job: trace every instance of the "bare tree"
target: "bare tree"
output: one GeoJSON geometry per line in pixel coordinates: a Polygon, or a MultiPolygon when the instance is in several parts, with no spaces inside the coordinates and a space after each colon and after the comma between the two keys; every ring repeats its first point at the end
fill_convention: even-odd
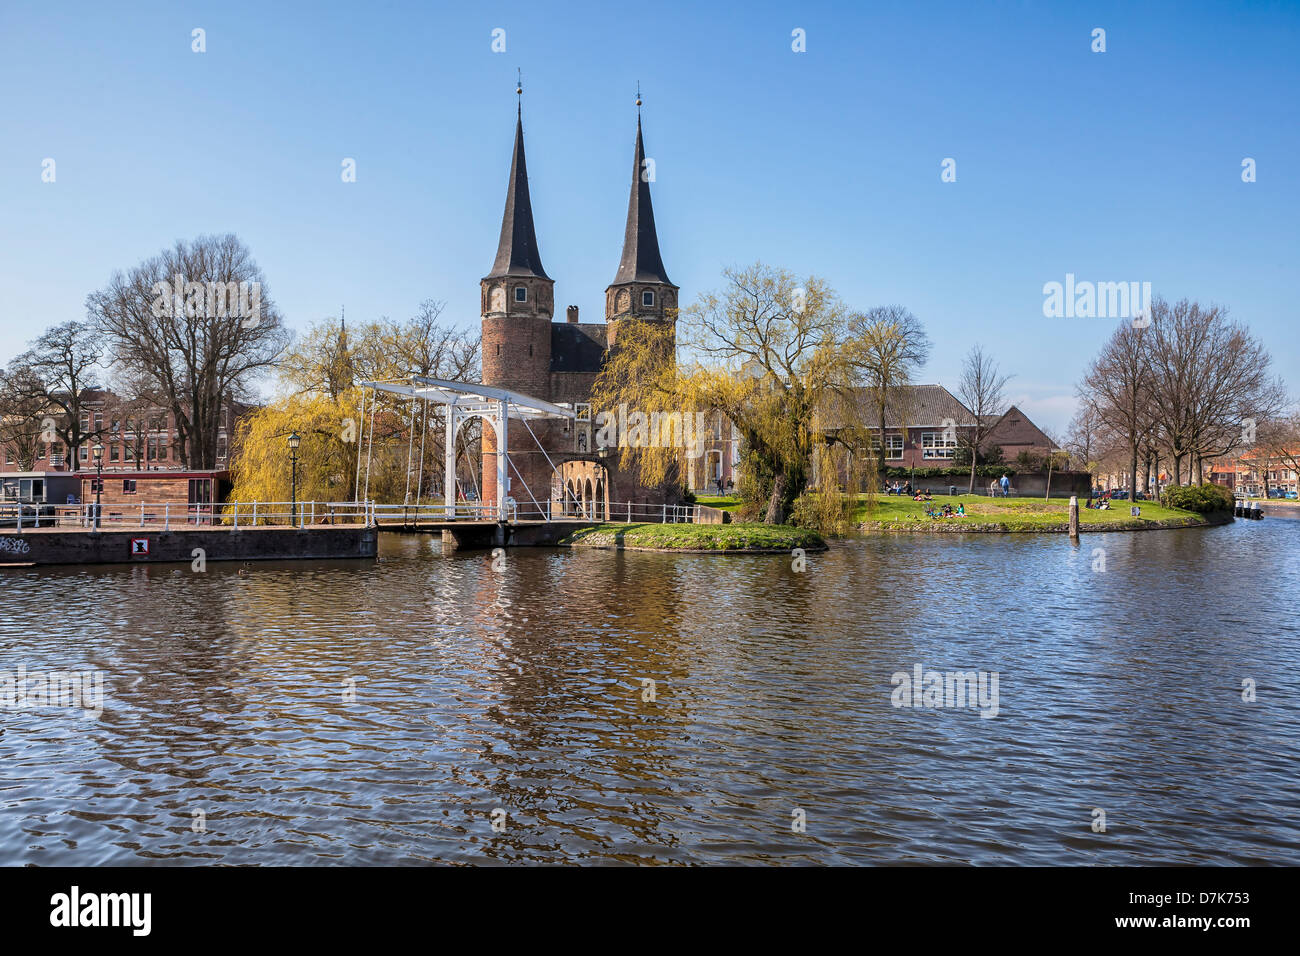
{"type": "Polygon", "coordinates": [[[100,373],[104,356],[104,343],[96,329],[87,323],[71,321],[49,328],[33,341],[29,350],[13,360],[11,368],[23,372],[10,378],[10,386],[26,388],[29,401],[44,408],[45,419],[42,432],[53,435],[67,446],[67,461],[75,468],[81,447],[101,436],[87,413],[87,403],[100,387],[100,373]]]}
{"type": "Polygon", "coordinates": [[[138,265],[127,274],[115,273],[106,287],[87,296],[87,314],[106,337],[118,367],[142,376],[171,412],[176,423],[178,455],[187,468],[206,469],[215,468],[222,407],[229,401],[246,398],[256,376],[275,365],[289,339],[266,288],[263,275],[246,247],[233,235],[200,237],[191,242],[178,241],[174,247],[138,265]]]}
{"type": "Polygon", "coordinates": [[[1185,299],[1171,305],[1159,297],[1152,302],[1150,335],[1144,344],[1152,371],[1151,394],[1154,416],[1173,456],[1175,481],[1179,482],[1185,457],[1189,484],[1203,481],[1203,461],[1221,456],[1254,440],[1249,436],[1255,425],[1278,415],[1286,402],[1285,387],[1270,376],[1271,356],[1243,325],[1229,320],[1227,310],[1218,306],[1205,307],[1185,299]]]}
{"type": "Polygon", "coordinates": [[[1049,441],[1048,453],[1045,457],[1046,469],[1045,499],[1050,499],[1051,479],[1054,470],[1058,471],[1064,469],[1069,463],[1069,452],[1064,446],[1064,442],[1057,433],[1052,430],[1043,430],[1049,441]]]}
{"type": "Polygon", "coordinates": [[[1083,386],[1101,417],[1112,427],[1122,441],[1126,456],[1125,462],[1130,492],[1136,489],[1137,464],[1142,436],[1148,428],[1152,373],[1146,351],[1145,328],[1134,328],[1131,323],[1124,323],[1116,330],[1085,374],[1083,386]]]}
{"type": "Polygon", "coordinates": [[[41,458],[45,440],[49,435],[49,405],[43,394],[41,384],[32,371],[16,361],[0,373],[0,444],[22,472],[34,470],[36,461],[41,458]]]}
{"type": "Polygon", "coordinates": [[[907,308],[897,305],[872,308],[868,313],[851,316],[848,323],[851,356],[850,361],[860,377],[870,398],[879,426],[878,475],[885,475],[886,449],[885,435],[887,409],[895,405],[914,374],[927,360],[931,346],[920,321],[907,308]]]}
{"type": "Polygon", "coordinates": [[[955,397],[972,413],[973,418],[963,440],[970,451],[971,467],[968,494],[974,492],[979,451],[996,422],[995,417],[1003,414],[1006,408],[1005,386],[1010,376],[1001,374],[997,363],[976,343],[964,359],[955,397]]]}
{"type": "Polygon", "coordinates": [[[1075,415],[1071,419],[1063,446],[1068,450],[1076,466],[1091,473],[1095,470],[1097,462],[1097,454],[1100,449],[1100,431],[1102,427],[1101,416],[1089,398],[1081,396],[1081,404],[1075,415]]]}
{"type": "Polygon", "coordinates": [[[149,376],[128,368],[123,368],[116,372],[111,383],[112,391],[118,400],[115,407],[119,420],[119,433],[122,439],[124,463],[134,463],[137,468],[145,469],[149,428],[147,422],[158,410],[167,407],[166,397],[157,393],[149,376]]]}

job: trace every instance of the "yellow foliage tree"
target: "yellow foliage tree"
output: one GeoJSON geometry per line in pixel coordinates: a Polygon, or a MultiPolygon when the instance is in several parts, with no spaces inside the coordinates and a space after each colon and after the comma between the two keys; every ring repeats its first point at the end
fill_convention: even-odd
{"type": "MultiPolygon", "coordinates": [[[[869,466],[869,437],[862,418],[863,405],[854,391],[862,383],[849,313],[825,281],[813,276],[799,282],[790,272],[760,264],[725,271],[726,286],[721,293],[706,292],[676,323],[677,360],[665,359],[675,330],[664,323],[622,321],[608,364],[595,382],[593,406],[609,411],[624,403],[649,413],[680,410],[684,413],[720,411],[740,432],[744,470],[741,488],[751,512],[770,524],[785,523],[816,472],[822,499],[799,511],[831,533],[844,526],[850,503],[842,493],[843,475],[849,475],[856,491],[857,472],[869,466]]],[[[623,448],[623,466],[636,468],[644,484],[670,480],[682,465],[685,448],[623,448]]]]}
{"type": "MultiPolygon", "coordinates": [[[[425,301],[417,315],[404,323],[383,319],[347,328],[330,320],[309,328],[279,364],[281,396],[241,420],[235,445],[233,501],[288,502],[291,494],[291,468],[288,438],[295,431],[300,437],[297,495],[300,501],[349,501],[361,496],[384,502],[418,501],[441,489],[443,441],[434,411],[393,394],[362,389],[362,381],[408,381],[412,375],[459,380],[478,379],[479,337],[439,325],[440,304],[425,301]]],[[[459,439],[458,458],[466,475],[478,462],[475,431],[466,428],[459,439]]]]}

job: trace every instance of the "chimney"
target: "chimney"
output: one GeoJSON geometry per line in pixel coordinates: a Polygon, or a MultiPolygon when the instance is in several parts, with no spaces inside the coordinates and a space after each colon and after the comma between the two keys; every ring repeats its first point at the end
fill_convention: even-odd
{"type": "Polygon", "coordinates": [[[579,322],[579,308],[575,305],[569,305],[566,311],[567,323],[576,324],[579,322]]]}

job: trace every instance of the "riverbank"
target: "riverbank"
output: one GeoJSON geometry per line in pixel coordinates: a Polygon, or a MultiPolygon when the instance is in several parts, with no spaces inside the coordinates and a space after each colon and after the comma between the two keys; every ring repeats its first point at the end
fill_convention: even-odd
{"type": "Polygon", "coordinates": [[[87,529],[32,528],[21,532],[0,532],[0,567],[26,567],[44,565],[152,564],[232,561],[373,559],[377,553],[377,530],[362,526],[314,526],[294,528],[279,526],[257,526],[235,530],[221,527],[180,525],[164,530],[155,527],[87,529]]]}
{"type": "MultiPolygon", "coordinates": [[[[1068,499],[992,498],[971,495],[937,496],[930,502],[915,502],[910,497],[878,496],[872,508],[864,504],[854,515],[855,526],[860,532],[983,533],[1068,533],[1068,499]],[[941,509],[945,504],[962,505],[966,515],[934,519],[924,513],[926,509],[941,509]]],[[[1205,515],[1163,506],[1153,501],[1114,501],[1107,510],[1085,508],[1081,501],[1079,511],[1081,532],[1127,531],[1204,527],[1227,523],[1233,520],[1230,512],[1205,515]],[[1133,517],[1129,508],[1135,504],[1141,513],[1133,517]]]]}
{"type": "Polygon", "coordinates": [[[812,531],[785,526],[772,526],[761,524],[605,524],[574,530],[559,540],[557,546],[653,551],[690,552],[729,554],[790,552],[794,547],[808,551],[826,551],[828,546],[821,536],[812,531]]]}

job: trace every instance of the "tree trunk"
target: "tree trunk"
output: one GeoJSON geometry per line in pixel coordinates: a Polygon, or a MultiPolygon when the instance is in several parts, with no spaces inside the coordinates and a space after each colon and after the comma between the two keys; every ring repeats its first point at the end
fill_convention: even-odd
{"type": "Polygon", "coordinates": [[[882,395],[880,402],[879,422],[880,436],[880,447],[878,460],[879,474],[879,478],[883,483],[885,474],[887,456],[885,426],[886,428],[886,419],[884,399],[882,395]]]}
{"type": "Polygon", "coordinates": [[[1136,445],[1132,445],[1131,449],[1130,470],[1129,474],[1130,480],[1129,489],[1130,501],[1133,501],[1133,496],[1136,490],[1136,480],[1138,461],[1138,450],[1136,445]]]}
{"type": "Polygon", "coordinates": [[[784,525],[788,516],[788,504],[786,500],[788,493],[789,481],[785,472],[781,472],[776,475],[764,522],[770,525],[784,525]]]}

